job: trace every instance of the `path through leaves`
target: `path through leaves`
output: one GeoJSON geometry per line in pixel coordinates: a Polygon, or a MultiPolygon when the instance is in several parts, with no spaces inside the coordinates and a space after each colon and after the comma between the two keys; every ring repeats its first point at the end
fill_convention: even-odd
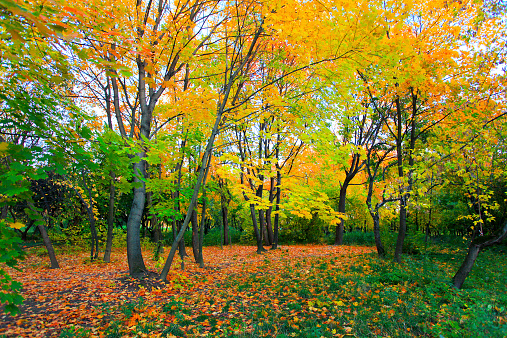
{"type": "MultiPolygon", "coordinates": [[[[139,335],[137,328],[146,336],[165,335],[198,335],[225,330],[216,328],[225,327],[229,324],[232,331],[253,330],[253,319],[250,307],[261,307],[260,316],[266,311],[279,311],[290,302],[296,302],[301,295],[288,296],[294,292],[289,286],[278,290],[267,282],[272,279],[277,280],[294,271],[294,263],[318,257],[337,257],[340,262],[353,259],[355,255],[370,252],[372,248],[358,247],[288,246],[276,251],[270,251],[263,255],[256,255],[254,247],[232,246],[223,248],[205,247],[206,269],[199,269],[190,257],[185,258],[185,271],[180,270],[181,261],[177,261],[177,269],[171,272],[168,284],[157,280],[154,273],[140,282],[128,276],[125,252],[119,250],[113,254],[112,263],[90,262],[86,252],[61,254],[59,258],[61,269],[57,270],[48,269],[45,255],[29,254],[27,260],[22,263],[22,272],[11,271],[14,277],[22,282],[25,301],[20,315],[14,317],[0,316],[0,333],[9,337],[20,336],[43,337],[63,334],[101,336],[114,334],[133,336],[139,335]],[[250,292],[254,287],[259,287],[257,295],[250,292]],[[286,294],[283,298],[275,297],[274,293],[286,294]]],[[[147,256],[147,265],[151,271],[159,271],[159,265],[147,256]]],[[[306,278],[298,272],[299,278],[306,278]]]]}

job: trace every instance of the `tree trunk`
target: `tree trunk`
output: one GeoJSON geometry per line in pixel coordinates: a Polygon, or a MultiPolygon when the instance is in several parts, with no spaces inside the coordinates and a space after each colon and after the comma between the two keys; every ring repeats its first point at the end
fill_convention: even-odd
{"type": "Polygon", "coordinates": [[[272,248],[270,249],[276,249],[278,248],[279,228],[279,218],[280,204],[281,186],[280,188],[281,182],[281,173],[278,167],[277,174],[277,179],[276,198],[275,211],[274,226],[274,230],[272,248]]]}
{"type": "Polygon", "coordinates": [[[104,259],[103,257],[104,262],[110,262],[110,258],[112,249],[112,245],[115,213],[114,214],[115,194],[115,187],[114,185],[115,175],[112,170],[110,173],[111,180],[109,190],[109,199],[108,222],[108,226],[107,235],[106,248],[104,254],[104,259]]]}
{"type": "MultiPolygon", "coordinates": [[[[205,186],[206,179],[209,169],[212,156],[212,149],[214,144],[215,138],[218,133],[219,128],[229,96],[232,87],[236,80],[238,75],[245,65],[246,61],[244,61],[230,76],[226,85],[224,94],[219,106],[211,134],[208,140],[205,151],[202,157],[201,165],[199,173],[187,211],[182,228],[178,234],[172,246],[163,269],[160,276],[161,280],[166,280],[169,271],[173,261],[178,243],[182,240],[184,232],[190,221],[191,213],[195,206],[196,205],[201,185],[205,186]]],[[[263,30],[262,25],[261,25],[256,32],[252,40],[250,48],[246,56],[246,60],[248,60],[251,56],[258,39],[263,30]]]]}
{"type": "Polygon", "coordinates": [[[377,209],[376,212],[370,212],[374,225],[373,227],[375,242],[377,250],[378,256],[382,258],[385,257],[385,250],[383,246],[381,241],[380,230],[380,217],[377,209]]]}
{"type": "MultiPolygon", "coordinates": [[[[140,232],[141,220],[145,203],[145,183],[139,177],[145,177],[144,172],[144,160],[141,160],[134,164],[134,182],[135,186],[133,189],[133,200],[127,223],[127,256],[130,275],[136,277],[142,275],[147,271],[144,263],[140,241],[140,232]]],[[[145,154],[140,154],[142,159],[145,154]]]]}
{"type": "Polygon", "coordinates": [[[484,238],[479,238],[472,241],[469,247],[468,253],[459,269],[455,275],[452,280],[453,284],[457,289],[461,289],[462,286],[465,280],[471,271],[475,261],[479,253],[483,248],[502,243],[502,242],[507,236],[507,221],[500,231],[495,235],[484,238]]]}
{"type": "Polygon", "coordinates": [[[266,251],[263,246],[262,240],[259,229],[257,223],[255,210],[255,206],[254,204],[250,204],[251,217],[252,219],[255,237],[256,237],[257,247],[257,253],[260,254],[265,251],[266,251]]]}
{"type": "Polygon", "coordinates": [[[406,201],[406,196],[402,196],[400,199],[400,212],[399,221],[400,219],[397,241],[394,256],[394,261],[398,263],[401,263],[401,258],[404,240],[406,236],[406,220],[407,216],[406,201]]]}
{"type": "Polygon", "coordinates": [[[263,209],[259,210],[259,223],[262,230],[263,240],[264,244],[268,246],[269,245],[271,245],[268,234],[266,222],[265,217],[265,213],[263,209]]]}
{"type": "Polygon", "coordinates": [[[191,219],[192,229],[192,250],[194,257],[195,262],[199,264],[199,238],[198,221],[197,212],[194,208],[191,219]]]}
{"type": "Polygon", "coordinates": [[[480,245],[471,244],[466,257],[459,269],[455,275],[452,280],[453,286],[458,289],[462,289],[461,288],[465,280],[471,271],[475,261],[481,249],[480,245]]]}
{"type": "Polygon", "coordinates": [[[50,269],[55,269],[59,268],[59,266],[52,243],[48,235],[45,227],[42,220],[40,218],[37,222],[38,224],[38,228],[43,238],[44,245],[45,245],[50,259],[51,265],[50,269]]]}
{"type": "Polygon", "coordinates": [[[227,205],[223,204],[222,205],[222,211],[223,231],[223,244],[225,245],[229,245],[230,243],[229,232],[228,213],[228,209],[227,205]]]}
{"type": "MultiPolygon", "coordinates": [[[[183,240],[179,241],[178,248],[180,257],[183,259],[183,257],[186,257],[190,256],[186,253],[186,249],[184,237],[184,231],[183,234],[183,240]]],[[[180,220],[176,221],[178,231],[178,235],[182,228],[182,224],[180,220]]]]}
{"type": "Polygon", "coordinates": [[[204,199],[203,202],[201,219],[200,228],[199,240],[198,261],[200,269],[205,267],[203,259],[203,247],[204,231],[206,215],[206,199],[204,199]]]}
{"type": "Polygon", "coordinates": [[[399,98],[398,96],[395,101],[397,118],[396,119],[397,125],[396,148],[397,154],[397,158],[398,176],[401,180],[399,189],[400,199],[399,227],[397,241],[394,256],[394,261],[400,263],[401,263],[401,257],[403,246],[404,241],[406,233],[406,218],[407,214],[406,207],[407,197],[405,189],[403,185],[404,172],[403,171],[403,163],[402,140],[402,110],[399,98]]]}
{"type": "MultiPolygon", "coordinates": [[[[345,214],[346,208],[346,195],[349,182],[346,178],[343,184],[340,189],[339,199],[338,210],[339,213],[345,214]]],[[[335,239],[334,245],[342,245],[343,243],[344,225],[345,222],[343,218],[341,218],[340,223],[336,226],[336,230],[335,239]]]]}

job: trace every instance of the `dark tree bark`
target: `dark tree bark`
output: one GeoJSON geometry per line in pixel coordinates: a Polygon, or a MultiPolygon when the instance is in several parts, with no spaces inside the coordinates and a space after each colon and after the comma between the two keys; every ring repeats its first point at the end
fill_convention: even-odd
{"type": "Polygon", "coordinates": [[[192,250],[194,257],[195,262],[199,264],[199,238],[198,221],[197,212],[195,209],[192,214],[191,220],[192,228],[192,250]]]}
{"type": "MultiPolygon", "coordinates": [[[[406,234],[407,199],[408,198],[406,190],[403,186],[403,183],[400,183],[399,191],[400,197],[399,227],[397,241],[395,250],[394,255],[394,260],[400,264],[403,245],[406,234]]],[[[404,176],[403,166],[402,131],[402,110],[399,97],[397,97],[395,101],[396,105],[397,122],[397,126],[396,147],[397,155],[398,177],[403,180],[404,176]]]]}
{"type": "MultiPolygon", "coordinates": [[[[348,187],[353,179],[363,168],[365,163],[360,158],[360,154],[354,154],[349,169],[345,170],[346,176],[344,181],[340,188],[338,208],[338,212],[345,214],[346,210],[346,196],[348,187]]],[[[336,228],[335,240],[334,245],[343,245],[343,237],[345,220],[342,218],[336,228]]]]}
{"type": "Polygon", "coordinates": [[[228,212],[228,205],[224,202],[226,202],[224,197],[222,197],[221,200],[222,204],[221,207],[222,215],[221,213],[223,225],[223,244],[225,245],[229,245],[230,243],[229,231],[228,212]]]}
{"type": "MultiPolygon", "coordinates": [[[[417,110],[417,96],[413,93],[411,94],[412,102],[412,110],[410,118],[410,136],[409,145],[407,150],[408,158],[408,163],[410,168],[408,172],[408,182],[407,186],[400,186],[400,220],[399,229],[395,252],[394,256],[394,260],[399,263],[401,262],[402,251],[407,229],[406,224],[408,202],[412,188],[413,182],[413,174],[412,176],[414,161],[413,152],[415,148],[415,144],[417,137],[416,132],[417,110]]],[[[403,150],[402,146],[403,142],[402,129],[402,109],[399,97],[395,101],[396,105],[397,119],[397,135],[396,140],[397,158],[398,172],[399,178],[403,180],[404,176],[403,165],[403,150]]]]}
{"type": "Polygon", "coordinates": [[[42,220],[40,220],[37,225],[40,232],[43,238],[44,245],[46,246],[50,260],[51,264],[50,269],[55,269],[59,268],[59,266],[52,243],[48,235],[45,227],[42,220]]]}
{"type": "Polygon", "coordinates": [[[468,253],[459,269],[454,276],[452,280],[453,286],[458,289],[461,289],[466,279],[471,271],[476,259],[481,250],[485,248],[493,245],[500,244],[507,236],[507,221],[497,234],[491,236],[485,237],[481,237],[474,239],[471,243],[469,247],[468,253]]]}
{"type": "Polygon", "coordinates": [[[277,178],[276,199],[275,210],[274,227],[274,231],[272,249],[276,249],[278,248],[279,228],[279,217],[280,205],[281,187],[280,189],[281,183],[281,174],[279,169],[278,167],[277,174],[277,178]]]}
{"type": "Polygon", "coordinates": [[[198,261],[200,269],[205,267],[203,257],[203,249],[204,229],[206,221],[205,215],[206,217],[206,202],[205,193],[204,191],[204,196],[202,210],[200,226],[199,240],[198,261]]]}
{"type": "MultiPolygon", "coordinates": [[[[130,275],[136,277],[143,275],[147,270],[144,263],[140,240],[140,231],[141,221],[145,203],[145,182],[138,177],[145,177],[144,166],[145,168],[145,160],[141,160],[134,164],[134,177],[133,200],[127,223],[127,256],[130,275]]],[[[144,159],[145,154],[141,153],[136,155],[144,159]]]]}
{"type": "Polygon", "coordinates": [[[266,251],[266,249],[264,249],[262,240],[260,232],[257,223],[256,217],[255,206],[254,204],[250,204],[250,211],[253,224],[254,232],[256,238],[257,248],[257,253],[260,254],[266,251]]]}
{"type": "Polygon", "coordinates": [[[115,211],[114,213],[115,195],[115,185],[114,187],[115,174],[111,170],[110,175],[111,180],[109,189],[108,222],[107,239],[106,244],[106,248],[104,254],[104,259],[103,257],[104,262],[110,262],[110,260],[112,249],[112,245],[114,225],[115,211]]]}
{"type": "Polygon", "coordinates": [[[39,212],[35,207],[32,202],[28,202],[29,209],[32,213],[32,217],[43,238],[43,242],[48,252],[51,264],[50,268],[55,269],[59,268],[59,266],[51,240],[47,233],[42,216],[39,212]]]}
{"type": "Polygon", "coordinates": [[[377,212],[370,212],[373,221],[374,227],[373,227],[375,243],[376,244],[377,252],[378,256],[382,258],[386,256],[385,250],[381,241],[380,232],[380,218],[377,209],[377,212]]]}
{"type": "MultiPolygon", "coordinates": [[[[184,258],[182,257],[189,257],[189,256],[186,251],[186,247],[184,239],[180,241],[179,240],[178,248],[179,254],[182,259],[184,258]]],[[[178,233],[178,235],[182,228],[183,228],[182,224],[183,223],[179,220],[176,221],[178,233]]],[[[184,234],[183,232],[183,236],[184,238],[184,234]]],[[[177,238],[177,237],[178,236],[174,237],[177,238]]]]}

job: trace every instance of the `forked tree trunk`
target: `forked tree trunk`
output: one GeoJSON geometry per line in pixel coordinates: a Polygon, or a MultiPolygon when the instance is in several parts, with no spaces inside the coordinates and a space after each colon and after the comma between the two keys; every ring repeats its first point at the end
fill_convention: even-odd
{"type": "Polygon", "coordinates": [[[254,232],[256,238],[257,248],[257,253],[260,254],[265,251],[267,250],[265,249],[264,249],[261,236],[257,223],[255,208],[255,204],[250,204],[250,208],[251,216],[253,224],[254,232]]]}
{"type": "MultiPolygon", "coordinates": [[[[348,186],[350,181],[346,178],[343,184],[340,189],[338,209],[339,214],[340,213],[345,214],[346,210],[346,195],[348,186]]],[[[345,221],[342,217],[339,224],[336,227],[335,240],[334,245],[343,245],[344,226],[345,221]]]]}

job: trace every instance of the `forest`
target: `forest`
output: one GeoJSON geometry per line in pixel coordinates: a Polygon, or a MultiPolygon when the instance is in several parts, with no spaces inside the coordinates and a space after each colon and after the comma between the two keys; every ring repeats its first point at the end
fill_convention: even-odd
{"type": "Polygon", "coordinates": [[[507,126],[507,3],[494,0],[184,0],[87,1],[45,0],[0,0],[0,335],[7,337],[464,337],[507,337],[507,126]]]}

